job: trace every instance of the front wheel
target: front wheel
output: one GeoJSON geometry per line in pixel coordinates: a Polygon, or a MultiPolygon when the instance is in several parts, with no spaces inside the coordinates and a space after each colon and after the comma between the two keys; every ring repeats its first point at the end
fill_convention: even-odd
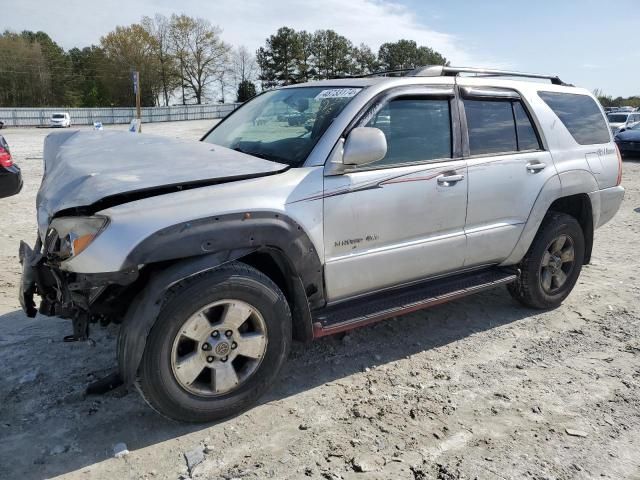
{"type": "Polygon", "coordinates": [[[520,276],[517,281],[507,286],[508,290],[513,297],[525,306],[541,309],[555,308],[560,305],[573,289],[577,281],[583,264],[585,248],[584,236],[581,226],[575,218],[566,214],[554,212],[550,212],[545,218],[530,248],[520,264],[520,276]]]}
{"type": "Polygon", "coordinates": [[[279,288],[267,277],[256,269],[238,262],[233,262],[201,276],[180,287],[167,301],[148,337],[138,376],[138,388],[149,405],[164,416],[180,421],[199,422],[218,420],[238,413],[250,407],[274,381],[287,357],[291,341],[291,316],[287,302],[279,288]]]}

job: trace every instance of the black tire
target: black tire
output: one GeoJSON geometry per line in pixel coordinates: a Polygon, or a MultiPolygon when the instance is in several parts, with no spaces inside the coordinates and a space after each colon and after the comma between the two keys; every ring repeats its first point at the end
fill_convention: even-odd
{"type": "Polygon", "coordinates": [[[581,226],[575,218],[567,214],[555,212],[549,212],[545,217],[526,255],[519,264],[520,274],[519,279],[507,287],[510,295],[525,306],[538,309],[550,309],[559,306],[574,288],[580,273],[584,259],[585,245],[584,236],[581,226]],[[573,246],[574,256],[572,268],[565,275],[566,279],[562,285],[551,290],[544,289],[542,280],[543,274],[543,256],[554,240],[562,236],[566,236],[573,246]]]}
{"type": "Polygon", "coordinates": [[[146,402],[161,415],[174,420],[186,422],[205,422],[218,420],[238,414],[253,405],[272,384],[279,373],[288,355],[292,336],[292,324],[289,306],[282,292],[270,279],[256,269],[239,262],[233,262],[180,285],[168,298],[149,334],[138,374],[137,387],[146,402]],[[211,397],[197,395],[183,388],[173,373],[172,360],[174,340],[187,320],[200,309],[221,299],[235,299],[249,304],[258,311],[266,324],[267,342],[265,353],[255,372],[230,392],[211,397]]]}

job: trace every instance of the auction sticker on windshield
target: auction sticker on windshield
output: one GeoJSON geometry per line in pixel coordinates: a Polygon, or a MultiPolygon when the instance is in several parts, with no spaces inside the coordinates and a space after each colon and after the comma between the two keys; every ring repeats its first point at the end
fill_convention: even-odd
{"type": "Polygon", "coordinates": [[[321,91],[320,93],[316,95],[315,100],[327,98],[349,98],[354,96],[362,89],[358,88],[341,88],[339,89],[329,89],[321,91]]]}

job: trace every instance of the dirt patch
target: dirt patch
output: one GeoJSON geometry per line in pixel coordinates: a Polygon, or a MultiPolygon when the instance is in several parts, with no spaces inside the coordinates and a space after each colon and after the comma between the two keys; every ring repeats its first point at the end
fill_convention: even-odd
{"type": "MultiPolygon", "coordinates": [[[[585,268],[576,289],[561,308],[547,312],[530,311],[515,304],[503,288],[304,346],[295,345],[283,376],[259,405],[242,415],[214,425],[182,425],[169,422],[148,409],[135,392],[83,397],[85,384],[108,373],[114,364],[115,329],[93,329],[93,341],[67,344],[61,338],[71,331],[67,321],[42,317],[27,319],[19,310],[16,293],[19,276],[17,253],[19,239],[33,240],[35,233],[35,197],[41,173],[42,140],[47,131],[10,129],[3,131],[25,175],[25,189],[19,196],[2,200],[0,219],[0,478],[41,478],[62,475],[66,478],[210,478],[427,479],[518,478],[640,478],[640,292],[638,250],[640,235],[640,163],[629,159],[624,165],[625,202],[616,218],[596,233],[593,264],[585,268]]],[[[147,125],[151,132],[197,139],[210,125],[210,121],[147,125]]]]}

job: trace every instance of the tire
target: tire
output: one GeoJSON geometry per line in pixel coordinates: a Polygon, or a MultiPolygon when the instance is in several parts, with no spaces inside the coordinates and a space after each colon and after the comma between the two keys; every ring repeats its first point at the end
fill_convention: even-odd
{"type": "Polygon", "coordinates": [[[545,217],[527,253],[519,264],[520,274],[518,280],[507,286],[509,293],[518,301],[525,306],[538,309],[550,309],[559,306],[570,293],[576,284],[584,261],[585,245],[584,236],[581,226],[575,218],[567,214],[555,212],[549,212],[545,217]],[[573,260],[569,266],[570,250],[571,246],[573,250],[573,260]],[[562,242],[560,250],[555,248],[562,242]],[[561,237],[566,237],[563,244],[561,237]]]}
{"type": "Polygon", "coordinates": [[[185,422],[208,422],[236,415],[253,405],[273,383],[288,356],[292,335],[291,315],[288,304],[282,292],[270,279],[256,269],[239,262],[232,262],[180,285],[171,292],[148,336],[136,383],[139,391],[148,404],[160,414],[173,420],[185,422]],[[247,311],[251,312],[245,323],[235,326],[247,311]],[[198,342],[191,339],[208,331],[205,339],[198,342]],[[194,378],[203,361],[204,354],[207,362],[199,375],[194,378]],[[234,381],[230,379],[230,368],[235,372],[234,381]],[[261,348],[262,357],[256,358],[261,348]],[[191,363],[198,364],[191,369],[191,363]],[[231,331],[229,338],[224,337],[231,331]]]}

